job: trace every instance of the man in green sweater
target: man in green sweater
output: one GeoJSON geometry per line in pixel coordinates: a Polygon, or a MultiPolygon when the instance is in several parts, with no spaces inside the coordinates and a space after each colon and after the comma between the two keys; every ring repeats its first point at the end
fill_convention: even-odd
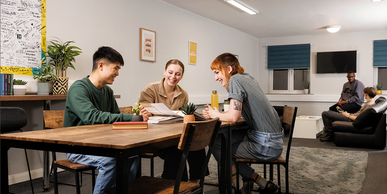
{"type": "MultiPolygon", "coordinates": [[[[64,127],[99,124],[110,124],[117,121],[129,121],[133,118],[131,114],[121,114],[114,96],[113,90],[105,84],[113,84],[115,77],[119,76],[119,71],[124,64],[121,54],[112,48],[108,47],[101,47],[93,54],[93,69],[90,75],[80,80],[75,81],[70,88],[67,95],[65,110],[64,127]]],[[[103,194],[105,190],[109,189],[115,186],[115,169],[116,163],[115,158],[70,153],[66,153],[67,158],[72,162],[96,167],[99,171],[94,190],[94,194],[103,194]]],[[[138,158],[131,167],[130,171],[129,180],[134,179],[138,169],[139,163],[138,158]]],[[[148,118],[148,112],[142,107],[141,113],[146,121],[148,118]]]]}

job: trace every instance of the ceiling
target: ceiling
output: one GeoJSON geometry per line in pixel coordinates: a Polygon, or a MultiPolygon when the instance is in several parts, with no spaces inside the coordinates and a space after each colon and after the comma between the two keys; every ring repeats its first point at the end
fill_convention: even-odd
{"type": "Polygon", "coordinates": [[[326,26],[333,25],[341,25],[342,27],[338,33],[369,31],[387,30],[387,0],[380,2],[372,2],[369,0],[240,0],[240,1],[260,12],[255,15],[250,15],[234,7],[223,0],[161,0],[165,2],[202,16],[251,35],[258,38],[271,37],[324,34],[328,33],[325,29],[326,26]]]}

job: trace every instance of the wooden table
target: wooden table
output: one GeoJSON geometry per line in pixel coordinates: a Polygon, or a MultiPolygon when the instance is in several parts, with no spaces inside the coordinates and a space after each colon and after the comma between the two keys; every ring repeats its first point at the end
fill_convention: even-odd
{"type": "MultiPolygon", "coordinates": [[[[147,130],[112,130],[112,124],[89,125],[73,127],[33,131],[19,133],[1,134],[1,153],[0,157],[1,166],[0,170],[1,178],[0,185],[1,189],[1,193],[8,193],[8,159],[7,152],[11,147],[50,151],[107,156],[116,158],[116,181],[117,193],[128,193],[128,176],[131,165],[127,162],[129,157],[136,156],[142,153],[151,152],[178,144],[183,128],[183,123],[177,123],[173,124],[150,124],[147,130]]],[[[231,190],[231,160],[223,160],[221,173],[227,176],[220,176],[220,187],[221,191],[225,189],[228,194],[231,190]]],[[[229,132],[245,122],[235,124],[227,123],[222,123],[220,134],[221,133],[229,132]]],[[[223,157],[231,159],[231,145],[225,143],[221,145],[228,151],[222,153],[223,157]],[[229,145],[228,147],[222,145],[229,145]]],[[[231,140],[231,135],[227,137],[231,140]]]]}

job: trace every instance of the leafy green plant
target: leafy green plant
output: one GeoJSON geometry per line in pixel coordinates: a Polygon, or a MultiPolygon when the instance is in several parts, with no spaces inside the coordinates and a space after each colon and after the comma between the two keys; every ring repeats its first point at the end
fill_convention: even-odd
{"type": "Polygon", "coordinates": [[[13,81],[13,85],[26,85],[27,83],[27,82],[20,79],[14,79],[13,81]]]}
{"type": "Polygon", "coordinates": [[[193,103],[187,103],[189,104],[184,104],[184,107],[183,105],[182,110],[183,114],[187,115],[191,115],[195,113],[194,112],[198,109],[197,108],[193,103]]]}
{"type": "Polygon", "coordinates": [[[75,68],[73,64],[75,61],[75,57],[81,54],[82,50],[78,47],[69,45],[76,42],[72,41],[69,41],[63,42],[58,38],[56,39],[48,42],[50,43],[47,48],[47,54],[50,59],[49,64],[55,67],[57,77],[67,77],[67,68],[71,68],[75,70],[75,68]]]}
{"type": "Polygon", "coordinates": [[[382,90],[382,84],[378,84],[375,86],[377,89],[378,90],[382,90]]]}
{"type": "Polygon", "coordinates": [[[46,59],[42,58],[41,61],[41,67],[38,73],[37,74],[33,76],[33,79],[37,80],[41,82],[50,82],[54,81],[59,78],[58,77],[55,73],[54,71],[54,67],[51,66],[46,64],[46,59]]]}
{"type": "Polygon", "coordinates": [[[304,89],[309,89],[309,86],[310,82],[309,81],[305,81],[304,83],[303,81],[304,89]]]}
{"type": "Polygon", "coordinates": [[[135,107],[137,108],[132,108],[133,115],[140,115],[140,110],[142,106],[143,105],[139,105],[138,103],[135,103],[135,107]]]}

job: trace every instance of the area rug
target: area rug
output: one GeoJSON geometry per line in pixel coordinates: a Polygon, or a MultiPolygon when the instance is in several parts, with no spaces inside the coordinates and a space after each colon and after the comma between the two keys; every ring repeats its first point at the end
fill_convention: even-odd
{"type": "MultiPolygon", "coordinates": [[[[359,193],[361,190],[363,181],[365,178],[365,170],[367,166],[368,153],[363,151],[352,151],[332,149],[309,148],[303,147],[292,147],[290,156],[289,179],[289,187],[291,193],[300,194],[309,194],[313,193],[330,194],[348,194],[359,193]]],[[[205,183],[217,184],[217,161],[212,157],[209,164],[210,175],[205,178],[205,183]]],[[[285,192],[285,169],[281,166],[281,177],[282,191],[285,192]]],[[[263,175],[263,165],[252,164],[252,166],[258,173],[263,175]]],[[[274,182],[277,182],[276,169],[274,172],[274,182]]],[[[285,157],[286,152],[281,155],[285,157]]],[[[270,176],[268,172],[266,176],[270,176]]]]}

